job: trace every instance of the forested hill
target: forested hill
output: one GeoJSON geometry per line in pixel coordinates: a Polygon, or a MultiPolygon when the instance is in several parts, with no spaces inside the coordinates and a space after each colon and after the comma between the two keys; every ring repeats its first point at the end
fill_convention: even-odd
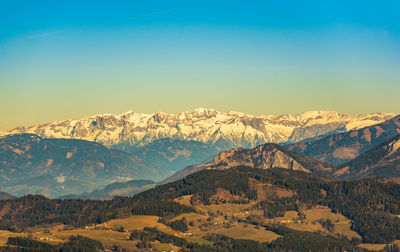
{"type": "Polygon", "coordinates": [[[226,202],[241,204],[251,201],[259,202],[255,206],[264,211],[264,216],[269,217],[278,216],[287,210],[297,210],[310,208],[317,205],[327,206],[333,211],[341,214],[353,221],[352,229],[362,236],[363,242],[372,243],[386,243],[400,238],[400,219],[394,215],[400,215],[400,185],[375,178],[350,181],[333,181],[313,174],[276,168],[265,170],[240,166],[225,170],[203,170],[178,181],[156,187],[141,193],[133,197],[118,197],[108,201],[78,200],[52,200],[39,196],[30,196],[0,201],[0,226],[19,228],[47,223],[61,223],[81,226],[90,223],[97,223],[134,214],[166,216],[176,216],[182,213],[195,211],[193,207],[180,204],[172,200],[185,195],[192,195],[192,204],[216,204],[226,202]],[[283,198],[272,195],[268,188],[282,189],[288,194],[283,198]],[[219,190],[224,190],[231,196],[224,198],[214,197],[219,190]]]}

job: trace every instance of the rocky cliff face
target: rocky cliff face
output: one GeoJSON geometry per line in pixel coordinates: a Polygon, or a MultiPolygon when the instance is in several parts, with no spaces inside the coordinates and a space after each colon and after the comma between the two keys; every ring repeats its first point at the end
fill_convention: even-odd
{"type": "Polygon", "coordinates": [[[295,142],[333,132],[346,131],[380,123],[394,116],[392,113],[377,113],[354,116],[341,114],[333,111],[311,111],[295,115],[284,115],[280,116],[264,115],[257,116],[236,112],[223,113],[209,109],[198,109],[191,111],[172,114],[164,113],[144,114],[129,112],[118,115],[106,114],[87,117],[77,120],[68,120],[26,127],[20,127],[12,129],[0,130],[0,135],[4,135],[20,133],[31,133],[48,138],[59,138],[80,139],[102,143],[107,146],[117,146],[123,149],[127,146],[142,146],[157,140],[165,138],[194,141],[216,145],[225,149],[240,147],[250,148],[265,143],[280,143],[288,141],[295,142]]]}
{"type": "Polygon", "coordinates": [[[276,167],[294,170],[298,170],[307,172],[316,171],[327,169],[322,162],[315,162],[315,164],[311,164],[306,162],[300,162],[305,161],[306,157],[302,157],[303,161],[296,156],[291,155],[292,153],[275,144],[265,144],[252,149],[235,149],[219,153],[208,167],[216,169],[227,169],[235,166],[242,165],[248,166],[256,168],[267,169],[276,167]]]}
{"type": "Polygon", "coordinates": [[[186,168],[162,182],[171,182],[203,169],[229,169],[229,168],[241,165],[262,169],[279,168],[283,168],[291,170],[296,170],[325,175],[330,174],[332,171],[330,164],[317,160],[313,158],[297,154],[290,151],[283,147],[276,144],[264,144],[252,149],[247,149],[239,148],[226,151],[220,153],[215,157],[213,161],[209,163],[191,166],[186,168]]]}

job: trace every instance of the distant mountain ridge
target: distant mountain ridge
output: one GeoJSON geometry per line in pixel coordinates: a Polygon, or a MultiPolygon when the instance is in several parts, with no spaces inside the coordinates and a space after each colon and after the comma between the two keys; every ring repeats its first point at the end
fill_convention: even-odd
{"type": "Polygon", "coordinates": [[[132,196],[143,191],[151,188],[157,184],[151,180],[132,180],[125,182],[115,182],[101,189],[97,189],[89,193],[88,192],[78,195],[65,195],[58,198],[63,199],[95,199],[100,200],[107,199],[111,199],[116,196],[132,196]]]}
{"type": "Polygon", "coordinates": [[[152,114],[142,114],[129,111],[120,115],[106,114],[91,116],[76,120],[67,120],[27,127],[21,127],[5,130],[0,130],[0,136],[16,133],[33,133],[45,138],[81,139],[101,143],[110,148],[125,151],[142,160],[159,172],[158,178],[148,177],[154,180],[167,177],[188,166],[211,161],[219,152],[239,147],[246,148],[253,148],[264,143],[287,143],[312,140],[324,136],[360,128],[380,123],[397,115],[393,113],[375,113],[360,115],[346,115],[331,111],[310,111],[295,115],[286,114],[281,116],[265,115],[249,115],[238,112],[230,112],[224,113],[209,109],[200,108],[190,111],[171,114],[159,112],[152,114]]]}
{"type": "Polygon", "coordinates": [[[116,146],[123,149],[127,146],[142,146],[157,140],[165,138],[195,141],[218,146],[224,149],[240,147],[250,148],[266,143],[296,142],[321,135],[348,131],[380,123],[396,115],[392,113],[374,113],[354,116],[342,114],[332,111],[309,111],[301,114],[293,115],[288,114],[279,116],[267,115],[254,116],[238,112],[223,113],[210,109],[200,109],[172,114],[159,112],[152,114],[141,114],[130,111],[119,115],[107,114],[91,116],[76,120],[67,120],[25,127],[19,127],[12,129],[0,130],[0,135],[5,135],[19,133],[31,133],[48,138],[59,138],[80,139],[102,143],[107,146],[116,146]]]}
{"type": "Polygon", "coordinates": [[[341,179],[350,179],[357,178],[370,177],[377,176],[387,178],[400,178],[400,134],[389,139],[367,151],[354,159],[348,162],[343,164],[335,169],[334,177],[341,179]]]}
{"type": "Polygon", "coordinates": [[[14,196],[8,193],[4,192],[1,192],[0,190],[0,200],[4,200],[16,198],[14,196]]]}
{"type": "Polygon", "coordinates": [[[400,133],[400,114],[379,124],[374,125],[338,134],[327,136],[315,141],[291,144],[285,146],[290,150],[297,153],[313,157],[337,165],[339,165],[349,161],[373,147],[400,133]]]}
{"type": "Polygon", "coordinates": [[[118,150],[109,149],[99,143],[89,142],[84,140],[66,139],[47,139],[31,134],[18,134],[6,136],[0,139],[0,190],[4,190],[17,196],[28,194],[41,194],[50,197],[57,197],[61,195],[79,193],[103,187],[113,182],[152,177],[160,179],[159,171],[147,164],[142,160],[122,151],[118,150]]]}
{"type": "Polygon", "coordinates": [[[165,175],[169,176],[182,169],[190,165],[204,163],[213,159],[220,151],[213,145],[209,145],[201,142],[184,140],[166,138],[164,139],[156,140],[146,145],[138,147],[136,146],[126,146],[125,151],[136,157],[146,161],[159,170],[163,170],[165,175]]]}
{"type": "Polygon", "coordinates": [[[223,170],[238,166],[246,166],[263,169],[280,168],[291,170],[295,170],[323,175],[327,175],[332,172],[332,168],[330,164],[313,158],[292,152],[279,145],[270,143],[272,144],[264,144],[251,149],[247,149],[239,148],[221,152],[216,156],[212,162],[187,167],[162,182],[165,183],[175,181],[195,172],[206,169],[212,169],[223,170]]]}
{"type": "MultiPolygon", "coordinates": [[[[198,170],[210,168],[223,169],[238,165],[243,165],[266,169],[275,167],[312,172],[330,177],[333,166],[323,161],[328,161],[338,164],[348,161],[354,157],[400,132],[400,115],[391,118],[392,114],[373,114],[358,116],[348,116],[329,111],[309,112],[294,116],[287,115],[279,117],[263,116],[250,116],[237,112],[222,113],[211,110],[198,109],[194,111],[175,114],[154,114],[147,122],[146,127],[132,129],[123,133],[131,136],[142,131],[143,137],[137,142],[122,142],[110,146],[115,149],[109,149],[100,143],[102,138],[106,135],[118,142],[124,137],[112,138],[122,134],[115,125],[126,122],[128,115],[97,117],[96,122],[89,118],[77,123],[82,126],[84,121],[90,123],[87,136],[97,134],[93,142],[75,139],[44,138],[33,134],[6,135],[0,138],[0,188],[18,197],[27,193],[37,193],[52,197],[70,194],[79,194],[102,188],[111,183],[142,179],[149,179],[157,181],[170,177],[163,182],[181,178],[198,170]],[[285,139],[299,140],[299,135],[321,139],[316,141],[304,142],[288,145],[288,149],[275,144],[260,145],[249,150],[239,148],[219,153],[232,145],[250,145],[267,140],[259,136],[256,130],[264,127],[263,135],[273,125],[272,120],[275,126],[287,134],[285,139]],[[187,136],[202,139],[212,133],[214,138],[206,138],[208,142],[189,140],[182,136],[183,131],[187,136]],[[348,132],[346,130],[353,127],[357,128],[366,124],[370,126],[348,132]],[[183,124],[171,121],[178,115],[183,124]],[[166,138],[159,132],[168,132],[173,134],[166,138]],[[388,117],[383,123],[373,124],[388,117]],[[343,130],[347,132],[337,134],[332,134],[343,130]],[[117,149],[123,149],[129,152],[122,151],[117,149]],[[290,136],[287,130],[291,130],[290,136]]],[[[30,129],[46,135],[52,132],[62,135],[68,135],[68,127],[64,127],[65,121],[47,125],[35,126],[30,129]]],[[[136,126],[133,113],[129,120],[136,126]]],[[[79,127],[75,125],[73,132],[81,132],[79,127]]]]}

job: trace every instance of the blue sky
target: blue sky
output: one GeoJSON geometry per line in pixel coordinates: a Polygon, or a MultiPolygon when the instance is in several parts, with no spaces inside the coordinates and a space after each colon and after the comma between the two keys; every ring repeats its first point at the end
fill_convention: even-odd
{"type": "Polygon", "coordinates": [[[129,110],[148,113],[157,111],[174,112],[204,107],[225,111],[234,110],[254,114],[271,114],[296,113],[308,110],[332,110],[354,114],[381,111],[400,113],[400,32],[400,1],[245,1],[120,1],[1,1],[0,2],[0,95],[0,129],[102,113],[119,113],[129,110]]]}

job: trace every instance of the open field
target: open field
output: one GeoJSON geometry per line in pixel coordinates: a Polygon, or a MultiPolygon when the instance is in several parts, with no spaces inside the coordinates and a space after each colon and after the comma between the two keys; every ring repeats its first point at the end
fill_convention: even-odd
{"type": "MultiPolygon", "coordinates": [[[[247,227],[238,225],[237,219],[243,220],[253,214],[262,215],[262,211],[251,209],[256,203],[255,201],[248,204],[232,204],[228,203],[224,204],[196,205],[195,207],[201,214],[186,214],[185,217],[188,222],[192,222],[193,226],[188,229],[195,234],[217,233],[226,235],[235,238],[240,238],[262,241],[271,241],[279,236],[274,233],[264,233],[248,224],[247,227]],[[212,216],[211,220],[206,221],[209,216],[212,216]]],[[[333,213],[328,207],[320,206],[315,207],[304,211],[305,219],[302,221],[295,221],[300,217],[296,211],[287,211],[284,216],[272,219],[266,219],[265,222],[276,223],[281,223],[292,229],[301,231],[330,233],[318,222],[319,218],[324,220],[329,219],[332,223],[334,227],[334,231],[331,235],[339,234],[347,236],[349,239],[356,238],[360,238],[359,234],[350,229],[351,225],[351,221],[342,215],[333,213]]],[[[191,206],[190,201],[190,196],[185,196],[175,200],[178,202],[191,206]]],[[[174,218],[179,219],[185,215],[174,218]]]]}
{"type": "MultiPolygon", "coordinates": [[[[35,228],[28,230],[31,237],[38,240],[42,237],[48,238],[51,240],[46,242],[53,244],[67,241],[70,236],[75,235],[81,235],[102,242],[106,248],[117,246],[126,249],[134,249],[138,241],[134,241],[129,240],[130,235],[130,231],[142,229],[145,227],[155,227],[161,231],[172,234],[173,230],[166,225],[156,222],[160,218],[156,216],[133,216],[126,218],[113,220],[109,222],[97,225],[109,228],[117,229],[121,227],[121,224],[128,232],[120,232],[109,229],[102,230],[91,228],[74,229],[63,225],[57,225],[46,227],[35,228]]],[[[152,245],[159,250],[165,250],[167,251],[176,250],[177,248],[169,244],[165,244],[157,242],[152,243],[152,245]]],[[[3,234],[0,238],[3,246],[6,242],[8,237],[13,236],[20,236],[22,234],[17,234],[6,231],[3,234]]],[[[27,236],[27,232],[21,236],[27,236]]]]}
{"type": "MultiPolygon", "coordinates": [[[[54,234],[46,236],[53,237],[55,241],[63,241],[67,240],[70,236],[75,235],[79,235],[87,237],[96,240],[102,241],[105,246],[110,247],[116,245],[121,247],[128,248],[133,246],[137,243],[129,240],[130,233],[124,232],[120,232],[109,230],[94,230],[78,229],[73,230],[65,230],[53,233],[54,234]]],[[[42,234],[45,235],[47,234],[42,234]]]]}
{"type": "Polygon", "coordinates": [[[353,231],[350,229],[351,225],[351,221],[342,215],[333,213],[328,207],[320,206],[316,206],[315,208],[308,210],[304,211],[307,221],[315,221],[319,219],[327,219],[331,220],[331,221],[334,226],[334,232],[337,233],[347,236],[350,239],[354,238],[361,239],[361,237],[357,232],[353,231]]]}
{"type": "Polygon", "coordinates": [[[166,233],[171,234],[175,231],[169,227],[164,224],[157,222],[161,218],[157,216],[153,216],[135,215],[130,217],[121,219],[109,220],[111,221],[106,222],[106,226],[107,226],[113,229],[118,229],[121,227],[129,231],[137,230],[141,230],[145,227],[154,227],[161,231],[165,232],[166,233]]]}
{"type": "Polygon", "coordinates": [[[311,220],[307,219],[302,222],[296,223],[294,220],[298,218],[298,213],[295,211],[286,211],[284,217],[279,217],[271,219],[267,219],[266,222],[283,224],[288,227],[295,230],[302,231],[314,232],[319,230],[323,230],[322,227],[319,223],[313,223],[311,220]]]}
{"type": "MultiPolygon", "coordinates": [[[[204,235],[212,233],[225,235],[237,239],[247,239],[262,242],[270,242],[280,237],[278,234],[250,224],[239,221],[245,219],[249,216],[256,214],[262,217],[262,211],[251,209],[255,202],[247,204],[222,204],[200,205],[195,206],[197,213],[188,213],[182,214],[170,220],[173,221],[185,218],[187,222],[189,235],[185,236],[178,233],[178,236],[184,238],[190,242],[210,245],[211,243],[203,238],[204,235]]],[[[15,233],[7,231],[0,231],[0,245],[5,245],[8,237],[17,236],[29,236],[37,240],[45,238],[46,242],[54,244],[67,241],[70,236],[75,235],[81,235],[92,239],[101,241],[108,249],[114,246],[129,249],[135,248],[138,241],[133,241],[129,240],[130,234],[133,230],[141,230],[146,227],[152,227],[171,235],[176,235],[176,232],[171,227],[159,222],[160,217],[154,216],[134,215],[126,218],[111,220],[101,224],[93,225],[78,229],[63,225],[43,226],[29,229],[24,233],[15,233]]],[[[318,206],[303,211],[305,219],[299,221],[299,213],[295,211],[287,211],[284,216],[272,219],[265,219],[265,223],[280,223],[294,230],[314,232],[316,231],[334,235],[338,233],[345,235],[349,238],[361,238],[358,234],[350,229],[351,221],[339,214],[332,213],[329,208],[322,206],[318,206]],[[323,228],[318,221],[320,219],[330,219],[334,227],[334,232],[332,233],[323,228]]],[[[161,250],[170,251],[179,249],[169,244],[164,244],[157,242],[152,242],[153,247],[161,250]]],[[[388,244],[361,244],[360,247],[366,248],[372,250],[380,250],[388,244]]],[[[176,200],[178,202],[190,205],[190,197],[186,196],[176,200]]],[[[394,243],[400,243],[399,240],[394,243]]]]}
{"type": "Polygon", "coordinates": [[[231,217],[235,217],[235,218],[245,220],[249,215],[254,214],[260,214],[263,212],[255,210],[250,210],[257,202],[253,201],[251,202],[247,204],[235,204],[229,203],[219,204],[203,205],[199,205],[195,207],[197,209],[204,213],[205,213],[211,216],[216,215],[226,215],[231,217]]]}
{"type": "Polygon", "coordinates": [[[237,239],[246,239],[253,240],[261,242],[271,242],[281,236],[273,232],[266,230],[263,228],[258,228],[253,225],[242,223],[237,223],[229,226],[221,225],[209,229],[208,232],[213,233],[221,234],[237,239]]]}
{"type": "Polygon", "coordinates": [[[87,237],[92,239],[101,241],[106,247],[110,247],[114,245],[117,245],[121,247],[127,248],[135,246],[136,242],[129,240],[130,232],[119,232],[112,230],[103,230],[89,229],[83,228],[77,229],[62,225],[56,225],[52,226],[39,228],[33,228],[28,231],[31,237],[38,240],[42,237],[51,239],[46,242],[51,243],[55,243],[64,242],[68,240],[70,236],[79,235],[87,237]]]}
{"type": "MultiPolygon", "coordinates": [[[[254,213],[254,210],[247,210],[252,207],[257,202],[251,202],[248,204],[234,204],[228,203],[222,204],[200,205],[196,205],[195,208],[202,214],[196,213],[189,213],[180,215],[172,220],[175,220],[184,218],[192,225],[188,225],[189,229],[195,236],[193,237],[198,237],[196,242],[203,243],[209,243],[208,241],[199,238],[209,233],[221,234],[238,239],[248,239],[263,242],[269,242],[279,237],[275,232],[268,231],[263,228],[256,228],[256,226],[244,223],[240,223],[235,220],[240,219],[244,219],[252,213],[254,213]]],[[[187,205],[190,205],[190,197],[185,196],[175,200],[181,203],[183,202],[187,205]]]]}
{"type": "Polygon", "coordinates": [[[360,235],[354,231],[350,229],[351,225],[351,221],[342,215],[333,213],[328,207],[322,206],[317,206],[313,208],[303,211],[305,218],[303,221],[296,221],[299,217],[296,211],[286,211],[284,217],[279,217],[271,219],[266,219],[266,222],[273,223],[278,223],[283,224],[288,227],[295,230],[302,231],[306,231],[313,232],[317,231],[328,232],[327,230],[322,227],[322,225],[317,221],[321,219],[325,220],[329,219],[332,223],[334,227],[334,234],[339,234],[347,236],[349,240],[353,238],[361,239],[360,235]]]}
{"type": "Polygon", "coordinates": [[[22,236],[26,236],[25,235],[24,233],[15,233],[8,231],[4,230],[0,230],[0,246],[4,246],[6,243],[8,239],[8,237],[22,236]]]}
{"type": "MultiPolygon", "coordinates": [[[[386,245],[389,245],[387,244],[372,244],[362,243],[364,244],[360,244],[359,247],[374,251],[378,251],[383,249],[386,245]]],[[[389,244],[396,244],[400,246],[400,240],[397,240],[391,243],[389,244]]]]}
{"type": "Polygon", "coordinates": [[[208,215],[206,215],[195,213],[184,213],[172,219],[172,221],[174,220],[178,220],[184,218],[188,221],[186,222],[195,222],[200,220],[201,221],[206,221],[206,220],[208,217],[208,215]]]}
{"type": "MultiPolygon", "coordinates": [[[[97,225],[96,230],[94,225],[86,228],[75,229],[64,225],[59,225],[47,226],[29,229],[27,233],[23,234],[22,236],[26,236],[29,234],[34,239],[38,240],[42,237],[49,238],[47,242],[53,244],[66,241],[71,235],[79,235],[100,241],[108,248],[116,245],[122,248],[129,249],[135,246],[138,241],[133,241],[129,240],[130,232],[134,230],[139,230],[145,227],[155,227],[159,230],[167,233],[172,234],[173,230],[169,227],[161,223],[157,222],[160,218],[156,216],[136,216],[138,215],[126,218],[113,220],[97,225]],[[124,232],[115,231],[122,226],[126,231],[124,232]]],[[[13,236],[20,236],[22,234],[17,234],[6,231],[4,231],[0,237],[0,241],[3,246],[6,242],[8,237],[13,236]]],[[[152,245],[161,250],[174,250],[176,248],[167,244],[156,243],[152,245]]]]}
{"type": "Polygon", "coordinates": [[[171,244],[161,243],[157,241],[151,243],[153,248],[155,248],[161,251],[179,251],[180,249],[180,248],[171,244]]]}
{"type": "Polygon", "coordinates": [[[357,246],[359,247],[370,250],[377,251],[381,250],[388,244],[361,244],[357,246]]]}
{"type": "Polygon", "coordinates": [[[192,204],[190,202],[192,195],[185,195],[187,196],[183,196],[176,199],[174,201],[179,203],[183,205],[192,206],[192,204]]]}

